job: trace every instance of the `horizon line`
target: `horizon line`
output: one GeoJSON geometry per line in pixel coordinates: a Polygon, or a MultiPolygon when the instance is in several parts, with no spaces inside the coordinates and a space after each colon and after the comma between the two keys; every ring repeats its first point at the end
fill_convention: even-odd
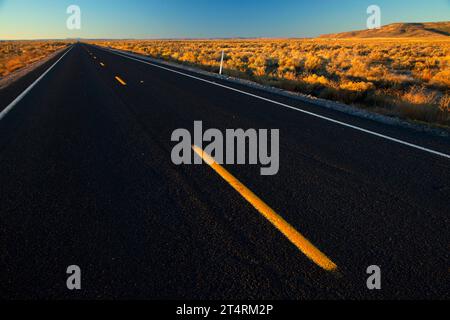
{"type": "MultiPolygon", "coordinates": [[[[1,42],[8,41],[47,41],[52,40],[56,41],[79,40],[175,40],[173,41],[180,40],[236,40],[243,39],[241,40],[264,39],[272,40],[281,39],[317,39],[323,36],[344,33],[363,31],[369,29],[357,29],[335,33],[326,33],[315,36],[292,37],[277,36],[273,37],[269,36],[263,36],[257,37],[251,36],[245,37],[246,36],[227,37],[164,37],[160,38],[156,37],[114,37],[110,38],[98,37],[77,37],[55,38],[34,38],[12,39],[0,39],[1,42]]],[[[442,23],[450,23],[450,20],[441,21],[429,22],[425,21],[421,22],[394,22],[382,25],[381,28],[392,25],[399,24],[422,24],[431,23],[435,24],[442,23]]]]}

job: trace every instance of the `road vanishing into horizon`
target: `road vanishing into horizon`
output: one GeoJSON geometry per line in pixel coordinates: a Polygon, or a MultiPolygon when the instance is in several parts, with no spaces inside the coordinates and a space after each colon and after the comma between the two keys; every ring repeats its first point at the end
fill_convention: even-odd
{"type": "Polygon", "coordinates": [[[0,93],[0,295],[2,299],[183,299],[449,299],[449,259],[450,157],[450,139],[360,118],[233,82],[149,61],[145,58],[77,42],[0,93]],[[225,169],[337,266],[336,270],[326,270],[291,241],[208,164],[175,166],[171,160],[173,130],[181,128],[193,130],[194,121],[203,121],[203,129],[280,129],[280,170],[276,176],[262,176],[258,165],[223,165],[225,169]],[[69,291],[66,286],[66,268],[71,265],[81,266],[82,291],[69,291]],[[381,268],[381,290],[368,290],[366,269],[373,264],[381,268]],[[34,86],[22,94],[34,82],[34,86]]]}

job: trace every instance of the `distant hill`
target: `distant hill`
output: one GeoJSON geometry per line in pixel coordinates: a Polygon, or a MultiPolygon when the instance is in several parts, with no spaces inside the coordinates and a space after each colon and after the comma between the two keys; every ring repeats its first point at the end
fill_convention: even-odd
{"type": "Polygon", "coordinates": [[[445,22],[421,23],[395,23],[384,26],[379,29],[365,30],[347,32],[323,35],[319,38],[393,38],[434,37],[450,37],[450,21],[445,22]]]}

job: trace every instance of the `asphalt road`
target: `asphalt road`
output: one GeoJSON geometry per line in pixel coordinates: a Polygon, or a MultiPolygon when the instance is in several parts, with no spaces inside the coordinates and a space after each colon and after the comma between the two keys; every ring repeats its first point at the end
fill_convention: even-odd
{"type": "MultiPolygon", "coordinates": [[[[449,299],[449,257],[450,159],[303,113],[235,91],[124,57],[109,51],[85,44],[76,44],[0,122],[0,298],[7,299],[92,299],[345,299],[449,299]],[[274,176],[260,176],[260,165],[224,166],[229,171],[333,261],[338,267],[338,272],[328,272],[310,260],[211,168],[205,164],[177,166],[171,162],[171,133],[178,128],[193,129],[194,120],[202,120],[205,128],[280,129],[280,172],[274,176]],[[69,291],[66,287],[66,268],[74,263],[82,269],[82,291],[69,291]],[[371,291],[366,288],[366,268],[376,264],[382,269],[382,290],[371,291]]],[[[200,77],[378,133],[450,155],[450,140],[362,119],[202,75],[200,77]]],[[[0,112],[62,55],[0,94],[0,112]]]]}

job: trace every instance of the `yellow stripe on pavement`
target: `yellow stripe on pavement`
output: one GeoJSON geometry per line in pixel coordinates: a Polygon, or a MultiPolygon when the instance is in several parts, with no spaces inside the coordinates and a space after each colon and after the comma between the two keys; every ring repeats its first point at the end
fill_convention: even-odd
{"type": "Polygon", "coordinates": [[[127,83],[118,76],[115,76],[115,79],[121,84],[125,86],[126,84],[127,83]]]}
{"type": "Polygon", "coordinates": [[[304,254],[317,265],[328,271],[337,271],[337,265],[330,260],[327,256],[318,249],[307,239],[279,215],[262,200],[246,187],[236,178],[224,168],[215,161],[213,157],[206,153],[200,148],[194,145],[192,147],[195,152],[199,156],[217,173],[239,193],[244,198],[255,208],[293,244],[304,254]]]}

